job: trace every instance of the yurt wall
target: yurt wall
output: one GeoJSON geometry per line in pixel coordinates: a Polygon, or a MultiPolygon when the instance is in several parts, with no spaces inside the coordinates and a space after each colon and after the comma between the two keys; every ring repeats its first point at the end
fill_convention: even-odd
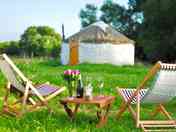
{"type": "Polygon", "coordinates": [[[81,43],[79,46],[79,62],[82,63],[86,62],[91,63],[107,63],[117,65],[133,65],[134,63],[134,45],[132,44],[122,44],[116,45],[108,43],[100,44],[95,44],[89,43],[91,44],[85,43],[87,44],[81,43]]]}
{"type": "Polygon", "coordinates": [[[69,58],[70,54],[69,45],[68,43],[62,43],[61,48],[61,55],[60,53],[61,56],[60,57],[61,61],[60,59],[61,63],[61,64],[66,65],[69,63],[69,58]]]}
{"type": "MultiPolygon", "coordinates": [[[[117,65],[133,65],[134,63],[134,45],[132,44],[115,44],[105,43],[100,44],[84,43],[80,43],[79,46],[79,63],[87,63],[85,62],[92,63],[107,63],[117,65]]],[[[61,63],[65,65],[68,64],[69,64],[69,59],[70,53],[69,44],[64,43],[63,45],[62,43],[61,54],[61,63]]]]}

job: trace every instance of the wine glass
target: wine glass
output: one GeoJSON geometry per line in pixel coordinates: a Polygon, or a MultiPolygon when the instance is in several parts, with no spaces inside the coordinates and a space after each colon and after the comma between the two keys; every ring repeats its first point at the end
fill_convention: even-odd
{"type": "Polygon", "coordinates": [[[85,78],[85,85],[87,86],[92,83],[91,81],[91,77],[87,75],[85,78]]]}

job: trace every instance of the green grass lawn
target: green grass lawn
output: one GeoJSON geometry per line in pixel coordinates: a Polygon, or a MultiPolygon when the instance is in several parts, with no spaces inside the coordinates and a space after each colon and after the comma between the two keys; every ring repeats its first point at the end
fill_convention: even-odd
{"type": "MultiPolygon", "coordinates": [[[[140,83],[140,82],[146,74],[150,66],[146,67],[142,65],[128,66],[116,66],[105,64],[83,64],[76,66],[64,66],[60,65],[58,61],[52,60],[37,59],[29,60],[17,59],[13,59],[22,72],[31,80],[35,83],[43,83],[48,81],[53,84],[58,85],[66,85],[66,83],[61,76],[64,70],[69,69],[79,69],[84,77],[87,76],[91,76],[94,88],[94,95],[97,95],[99,91],[96,86],[99,81],[96,80],[100,78],[104,80],[105,84],[103,91],[104,94],[109,95],[113,95],[117,97],[112,107],[107,124],[102,128],[96,128],[97,119],[96,118],[96,113],[95,111],[96,107],[86,106],[82,106],[80,110],[77,115],[76,119],[72,123],[69,119],[62,107],[59,103],[59,99],[60,99],[68,95],[68,91],[65,91],[62,95],[57,97],[50,101],[50,105],[53,109],[55,113],[49,114],[46,109],[42,109],[39,111],[34,112],[25,114],[23,117],[17,119],[17,118],[9,116],[0,116],[0,131],[19,131],[23,132],[30,131],[28,132],[35,131],[41,132],[50,131],[83,132],[90,132],[94,131],[101,132],[110,132],[108,131],[117,132],[136,132],[141,130],[135,128],[135,124],[132,119],[131,115],[127,111],[120,120],[115,119],[116,112],[119,108],[121,101],[120,97],[116,93],[116,86],[123,87],[134,87],[140,83]]],[[[0,72],[0,107],[2,107],[2,100],[4,93],[4,87],[6,80],[0,72]]],[[[153,107],[144,107],[146,108],[141,110],[145,110],[141,114],[146,118],[148,117],[148,113],[153,110],[153,107]]],[[[170,111],[174,111],[173,110],[174,101],[168,105],[170,111]]]]}

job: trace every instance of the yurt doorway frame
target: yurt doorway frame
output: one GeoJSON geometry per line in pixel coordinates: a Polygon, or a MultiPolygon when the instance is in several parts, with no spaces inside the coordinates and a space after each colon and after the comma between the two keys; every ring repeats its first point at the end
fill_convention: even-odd
{"type": "Polygon", "coordinates": [[[70,52],[69,61],[69,65],[77,65],[79,62],[79,41],[75,40],[70,40],[69,43],[70,52]]]}

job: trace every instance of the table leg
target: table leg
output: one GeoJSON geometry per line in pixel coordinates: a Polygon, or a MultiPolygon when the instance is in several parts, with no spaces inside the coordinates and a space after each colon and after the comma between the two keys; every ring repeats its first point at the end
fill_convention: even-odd
{"type": "Polygon", "coordinates": [[[98,124],[95,126],[98,128],[102,127],[103,126],[104,126],[107,121],[109,110],[111,105],[109,103],[106,107],[102,108],[101,107],[99,111],[97,111],[97,116],[99,120],[98,124]]]}
{"type": "Polygon", "coordinates": [[[74,119],[79,107],[79,104],[76,104],[74,110],[73,110],[70,108],[69,108],[67,103],[62,103],[66,112],[72,121],[74,119]]]}

